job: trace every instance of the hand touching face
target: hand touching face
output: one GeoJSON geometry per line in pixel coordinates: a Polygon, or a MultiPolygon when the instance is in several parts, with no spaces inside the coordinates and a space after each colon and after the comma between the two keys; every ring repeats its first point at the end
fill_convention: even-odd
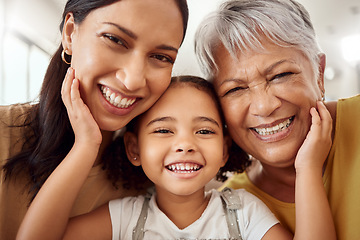
{"type": "Polygon", "coordinates": [[[72,56],[71,65],[75,70],[76,77],[80,82],[80,93],[83,100],[101,129],[113,131],[122,127],[133,118],[148,109],[160,96],[165,90],[170,82],[171,72],[183,35],[183,29],[181,13],[174,1],[160,0],[123,0],[92,11],[81,24],[76,24],[71,14],[66,17],[63,32],[63,45],[72,56]]]}
{"type": "Polygon", "coordinates": [[[310,108],[316,105],[316,101],[321,99],[322,79],[316,77],[309,61],[301,52],[294,48],[277,46],[269,42],[264,42],[264,50],[243,52],[238,54],[237,58],[233,58],[222,46],[217,50],[216,60],[219,70],[214,82],[223,109],[230,134],[236,143],[247,152],[264,163],[276,166],[293,166],[296,155],[308,132],[311,124],[310,108]]]}

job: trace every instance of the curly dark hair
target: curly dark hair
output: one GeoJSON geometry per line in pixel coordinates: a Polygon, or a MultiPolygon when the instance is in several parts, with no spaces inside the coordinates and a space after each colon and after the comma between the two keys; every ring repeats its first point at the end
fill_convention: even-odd
{"type": "MultiPolygon", "coordinates": [[[[127,187],[143,188],[143,184],[150,182],[141,167],[142,166],[135,166],[128,160],[123,139],[124,138],[118,138],[116,142],[116,146],[110,150],[110,154],[116,155],[123,160],[121,161],[113,163],[106,168],[116,168],[119,172],[111,177],[112,179],[116,179],[118,174],[122,175],[123,183],[127,187]]],[[[180,76],[172,77],[169,88],[181,85],[190,85],[208,94],[213,100],[219,112],[225,135],[227,134],[227,130],[224,121],[223,113],[216,93],[212,84],[204,79],[196,76],[184,75],[180,76]]],[[[227,162],[219,171],[216,176],[216,180],[224,182],[223,181],[227,180],[227,172],[238,173],[243,172],[250,164],[249,156],[239,147],[233,141],[229,151],[229,158],[227,162]]],[[[140,115],[127,124],[126,130],[137,134],[139,118],[143,115],[140,115]]]]}

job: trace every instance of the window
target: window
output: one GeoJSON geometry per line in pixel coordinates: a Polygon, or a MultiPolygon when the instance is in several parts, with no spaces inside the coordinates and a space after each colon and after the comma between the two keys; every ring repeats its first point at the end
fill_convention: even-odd
{"type": "Polygon", "coordinates": [[[3,41],[3,54],[1,63],[2,65],[3,73],[0,79],[0,84],[1,88],[0,93],[0,104],[3,105],[23,102],[34,101],[39,93],[44,75],[50,59],[49,55],[30,41],[20,35],[9,32],[5,34],[3,41]]]}

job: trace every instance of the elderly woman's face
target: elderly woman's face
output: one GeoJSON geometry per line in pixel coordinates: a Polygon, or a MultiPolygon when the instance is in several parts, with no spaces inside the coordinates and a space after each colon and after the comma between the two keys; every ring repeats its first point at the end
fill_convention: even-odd
{"type": "Polygon", "coordinates": [[[218,48],[216,54],[216,60],[219,70],[215,78],[214,83],[222,105],[230,134],[236,143],[247,152],[264,163],[274,166],[281,167],[291,166],[298,150],[305,138],[309,129],[311,121],[309,112],[311,107],[316,105],[316,101],[321,99],[323,88],[323,79],[316,77],[309,61],[301,52],[293,48],[283,48],[270,43],[264,43],[265,51],[259,52],[249,51],[238,55],[237,59],[232,58],[222,45],[218,48]]]}

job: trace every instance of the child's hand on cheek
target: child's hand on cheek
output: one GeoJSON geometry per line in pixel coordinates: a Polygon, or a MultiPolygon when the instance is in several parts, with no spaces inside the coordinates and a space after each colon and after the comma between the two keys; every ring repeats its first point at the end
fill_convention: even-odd
{"type": "Polygon", "coordinates": [[[83,143],[87,145],[99,146],[101,144],[102,138],[101,132],[88,107],[86,106],[81,98],[79,88],[79,80],[75,78],[75,72],[73,68],[69,68],[65,77],[62,87],[61,93],[63,102],[67,110],[68,115],[75,135],[75,143],[83,143]]]}

